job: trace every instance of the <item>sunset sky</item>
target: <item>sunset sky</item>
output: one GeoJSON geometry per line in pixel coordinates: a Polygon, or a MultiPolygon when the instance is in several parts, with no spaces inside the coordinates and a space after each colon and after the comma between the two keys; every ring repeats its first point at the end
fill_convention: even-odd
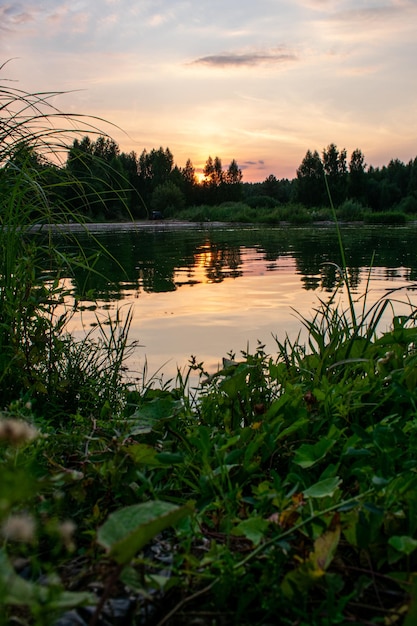
{"type": "Polygon", "coordinates": [[[123,131],[106,128],[125,152],[168,146],[181,168],[189,157],[198,171],[209,157],[218,155],[226,167],[234,157],[242,169],[244,182],[263,180],[269,175],[293,178],[308,148],[320,151],[332,142],[349,152],[360,147],[368,165],[382,166],[394,157],[406,162],[417,155],[417,0],[201,0],[194,2],[183,0],[43,0],[0,2],[0,63],[13,59],[1,72],[2,83],[6,78],[18,81],[14,86],[28,91],[73,91],[53,100],[64,111],[97,115],[121,127],[123,131]]]}

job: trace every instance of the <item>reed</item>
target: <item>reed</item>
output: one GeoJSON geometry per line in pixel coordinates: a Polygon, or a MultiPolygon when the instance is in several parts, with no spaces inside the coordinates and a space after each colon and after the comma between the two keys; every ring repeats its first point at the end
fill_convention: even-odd
{"type": "MultiPolygon", "coordinates": [[[[4,405],[20,397],[28,398],[42,414],[64,415],[67,409],[75,411],[83,405],[83,389],[90,397],[93,389],[98,403],[106,386],[115,392],[120,381],[126,345],[126,332],[131,319],[128,313],[124,328],[119,323],[102,325],[99,344],[89,335],[79,344],[67,332],[68,323],[79,305],[63,278],[70,277],[75,263],[89,272],[94,272],[94,259],[88,259],[80,245],[75,256],[64,255],[54,244],[52,224],[86,224],[81,210],[74,211],[74,194],[81,190],[75,206],[87,206],[94,202],[106,203],[106,189],[100,195],[93,186],[79,185],[77,179],[64,175],[62,166],[71,138],[91,133],[104,135],[97,125],[104,120],[60,112],[52,102],[63,92],[46,92],[29,93],[14,86],[12,82],[3,79],[0,85],[0,389],[4,405]],[[77,381],[73,375],[73,363],[77,363],[77,381]]],[[[6,64],[2,64],[0,71],[4,72],[6,64]]],[[[110,396],[104,392],[104,402],[110,396]]]]}

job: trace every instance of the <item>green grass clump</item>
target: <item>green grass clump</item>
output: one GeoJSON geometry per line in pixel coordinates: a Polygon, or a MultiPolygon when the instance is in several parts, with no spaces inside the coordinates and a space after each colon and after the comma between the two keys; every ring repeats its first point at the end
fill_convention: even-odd
{"type": "Polygon", "coordinates": [[[188,208],[176,214],[175,218],[197,222],[217,222],[240,223],[267,224],[278,224],[281,222],[287,222],[296,225],[310,224],[314,219],[314,213],[300,204],[296,204],[276,205],[272,207],[259,206],[254,207],[242,202],[227,202],[220,205],[208,206],[210,205],[204,205],[188,208]]]}
{"type": "Polygon", "coordinates": [[[407,219],[405,214],[397,211],[388,211],[386,212],[376,212],[368,213],[370,212],[364,214],[364,224],[375,224],[398,225],[405,225],[407,219]]]}

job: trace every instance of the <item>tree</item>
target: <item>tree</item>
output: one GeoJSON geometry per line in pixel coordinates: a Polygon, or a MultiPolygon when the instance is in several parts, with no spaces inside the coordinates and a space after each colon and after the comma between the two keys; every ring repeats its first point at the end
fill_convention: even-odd
{"type": "Polygon", "coordinates": [[[112,163],[119,156],[120,152],[118,144],[112,139],[108,137],[101,136],[94,142],[90,143],[91,149],[91,153],[96,157],[100,158],[109,163],[112,163]]]}
{"type": "Polygon", "coordinates": [[[223,182],[221,183],[222,197],[223,201],[239,201],[242,196],[242,172],[239,167],[235,159],[233,159],[223,177],[223,182]]]}
{"type": "Polygon", "coordinates": [[[185,198],[186,204],[191,206],[195,202],[197,195],[197,180],[196,176],[195,169],[190,159],[187,159],[185,167],[180,170],[182,178],[182,188],[185,198]]]}
{"type": "Polygon", "coordinates": [[[145,148],[139,157],[138,164],[139,190],[144,200],[147,204],[150,202],[153,191],[159,186],[169,181],[174,165],[173,156],[168,147],[164,150],[161,146],[158,150],[153,149],[148,153],[145,148]]]}
{"type": "Polygon", "coordinates": [[[365,169],[366,167],[364,155],[360,149],[355,149],[351,154],[349,165],[348,188],[348,194],[349,198],[354,199],[365,205],[365,192],[366,180],[365,169]]]}
{"type": "Polygon", "coordinates": [[[181,170],[182,175],[185,183],[193,187],[196,183],[197,185],[197,180],[196,176],[195,169],[190,159],[187,159],[185,167],[181,170]]]}
{"type": "Polygon", "coordinates": [[[230,185],[235,185],[241,183],[243,177],[242,172],[239,168],[237,163],[235,159],[233,159],[229,166],[225,176],[225,182],[230,185]]]}
{"type": "Polygon", "coordinates": [[[347,167],[346,163],[347,157],[346,149],[343,149],[339,152],[335,144],[331,143],[322,153],[323,161],[323,166],[327,179],[332,201],[336,206],[341,204],[346,199],[347,189],[347,167]]]}
{"type": "Polygon", "coordinates": [[[128,201],[131,215],[135,218],[144,218],[147,214],[147,208],[140,193],[138,171],[138,159],[137,155],[133,150],[129,153],[121,153],[118,158],[120,162],[124,175],[129,184],[127,192],[128,194],[128,201]]]}
{"type": "Polygon", "coordinates": [[[184,195],[177,185],[170,181],[166,181],[166,182],[156,187],[152,193],[151,204],[153,209],[161,212],[166,217],[172,215],[176,211],[184,207],[185,203],[185,199],[184,195]]]}
{"type": "Polygon", "coordinates": [[[202,197],[203,201],[213,204],[221,201],[222,197],[222,191],[221,187],[225,177],[222,167],[221,159],[217,156],[213,160],[211,156],[209,156],[204,167],[203,172],[205,178],[202,184],[204,192],[203,192],[202,197]]]}
{"type": "Polygon", "coordinates": [[[410,161],[409,165],[410,169],[410,174],[407,192],[408,194],[413,196],[417,198],[417,156],[414,160],[410,161]]]}
{"type": "Polygon", "coordinates": [[[323,164],[317,151],[312,152],[308,150],[301,164],[297,170],[297,200],[308,207],[316,207],[323,205],[325,194],[324,173],[323,164]]]}
{"type": "Polygon", "coordinates": [[[129,183],[119,157],[120,152],[117,144],[112,139],[105,137],[99,137],[96,141],[92,141],[89,136],[85,136],[81,141],[75,139],[69,150],[66,166],[66,173],[72,178],[72,192],[68,189],[75,201],[70,196],[67,200],[74,210],[81,210],[93,218],[104,216],[108,219],[112,219],[128,215],[129,203],[129,196],[128,191],[129,183]],[[81,207],[81,198],[85,200],[81,207]]]}
{"type": "Polygon", "coordinates": [[[220,186],[224,179],[224,174],[223,172],[221,159],[217,156],[213,160],[210,155],[207,160],[203,171],[205,178],[204,184],[210,187],[215,188],[220,186]]]}
{"type": "Polygon", "coordinates": [[[287,179],[283,179],[279,180],[272,174],[270,174],[261,185],[262,193],[269,197],[273,198],[279,202],[285,203],[291,201],[291,197],[292,187],[291,182],[287,179]]]}

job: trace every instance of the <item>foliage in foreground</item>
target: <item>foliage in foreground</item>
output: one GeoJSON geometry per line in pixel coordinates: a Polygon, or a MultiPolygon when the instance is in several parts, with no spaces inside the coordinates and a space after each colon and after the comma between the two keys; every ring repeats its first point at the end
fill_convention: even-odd
{"type": "Polygon", "coordinates": [[[187,375],[179,373],[174,389],[148,388],[129,392],[123,412],[106,419],[97,415],[68,415],[65,427],[54,430],[38,425],[37,438],[13,435],[15,424],[30,424],[30,409],[14,402],[3,414],[1,437],[3,449],[1,496],[2,533],[4,540],[0,597],[10,616],[28,606],[22,623],[51,623],[68,608],[83,602],[97,607],[96,619],[111,597],[133,595],[136,600],[130,622],[140,624],[147,606],[149,624],[184,624],[199,616],[204,624],[273,624],[279,614],[282,624],[394,623],[412,624],[415,617],[417,556],[417,414],[417,364],[415,315],[394,317],[392,329],[376,337],[374,330],[388,304],[384,302],[358,320],[332,303],[322,304],[311,321],[303,320],[308,330],[308,346],[278,342],[278,357],[267,356],[260,345],[256,353],[224,361],[224,369],[209,379],[194,359],[187,375]],[[198,400],[187,387],[187,376],[193,369],[201,373],[198,400]],[[25,563],[27,580],[15,573],[25,563]],[[154,557],[164,548],[170,558],[154,557]],[[95,598],[90,589],[101,590],[95,598]]]}

